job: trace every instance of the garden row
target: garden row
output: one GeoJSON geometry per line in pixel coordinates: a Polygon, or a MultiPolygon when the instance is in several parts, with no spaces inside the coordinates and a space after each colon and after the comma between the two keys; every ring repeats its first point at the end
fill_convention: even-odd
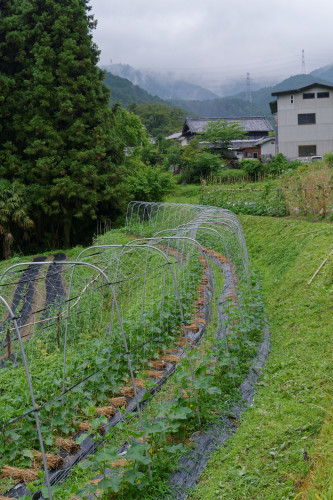
{"type": "MultiPolygon", "coordinates": [[[[41,326],[40,319],[45,313],[45,306],[33,312],[35,322],[20,354],[18,333],[11,334],[11,348],[15,353],[15,364],[9,358],[0,373],[2,416],[2,460],[3,492],[9,489],[13,480],[18,480],[18,468],[36,476],[21,476],[21,479],[34,480],[33,484],[10,490],[10,497],[41,491],[44,497],[68,498],[68,489],[61,493],[61,487],[51,492],[51,486],[63,481],[72,467],[81,463],[70,476],[102,469],[111,461],[119,465],[119,449],[128,461],[122,474],[103,475],[102,490],[133,491],[151,484],[152,470],[167,451],[166,440],[170,434],[179,437],[206,422],[221,390],[233,390],[242,376],[253,353],[254,346],[246,333],[247,344],[243,340],[247,284],[241,283],[244,270],[236,269],[246,261],[246,251],[239,252],[240,237],[225,230],[228,254],[233,255],[234,272],[239,272],[240,285],[230,303],[230,313],[235,300],[240,308],[232,313],[232,323],[239,326],[239,331],[231,334],[229,341],[221,336],[218,350],[214,337],[207,337],[204,351],[194,348],[201,338],[209,318],[208,304],[213,301],[219,331],[222,318],[218,310],[218,298],[223,287],[221,270],[208,265],[202,245],[194,238],[192,223],[190,229],[192,237],[182,235],[157,237],[122,245],[102,245],[83,251],[75,266],[69,262],[62,263],[67,300],[58,300],[48,312],[50,320],[41,326]],[[154,409],[155,398],[150,398],[164,385],[174,384],[175,398],[167,397],[162,405],[154,409]],[[41,443],[36,432],[36,421],[45,450],[44,459],[54,471],[45,475],[36,468],[44,454],[37,451],[41,443]],[[31,407],[24,358],[26,359],[36,404],[35,410],[31,407]],[[81,461],[98,450],[93,459],[81,461]],[[176,374],[169,380],[177,365],[176,374]]],[[[40,305],[45,294],[44,284],[49,263],[36,263],[40,268],[33,282],[35,293],[34,303],[40,305]]],[[[14,298],[18,273],[25,268],[17,266],[4,276],[1,283],[9,303],[14,298]]],[[[146,214],[131,232],[155,231],[152,216],[156,207],[145,208],[146,214]]],[[[159,206],[159,230],[170,217],[159,206]]],[[[213,233],[218,246],[224,247],[226,243],[213,233]]],[[[171,217],[176,218],[183,209],[176,206],[171,217]]],[[[174,453],[181,453],[180,444],[171,448],[174,453]]],[[[258,341],[258,324],[251,334],[258,341]]],[[[18,304],[16,311],[23,310],[23,304],[18,304]]],[[[170,390],[162,388],[161,394],[170,390]]],[[[224,258],[231,262],[229,255],[224,258]]]]}

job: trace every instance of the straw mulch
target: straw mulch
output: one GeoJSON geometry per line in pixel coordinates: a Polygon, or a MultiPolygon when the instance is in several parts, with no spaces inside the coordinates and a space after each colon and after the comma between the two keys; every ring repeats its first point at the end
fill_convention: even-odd
{"type": "Polygon", "coordinates": [[[79,451],[80,447],[81,446],[74,441],[70,439],[65,439],[58,437],[56,437],[55,443],[57,447],[61,448],[66,451],[70,453],[74,453],[78,451],[79,451]]]}
{"type": "Polygon", "coordinates": [[[115,406],[105,406],[107,407],[103,407],[97,408],[97,416],[99,417],[103,415],[107,418],[111,418],[115,415],[116,411],[114,407],[115,406]]]}
{"type": "Polygon", "coordinates": [[[170,355],[161,356],[161,360],[162,359],[167,362],[176,363],[180,361],[181,359],[181,357],[173,354],[168,354],[170,355]]]}
{"type": "Polygon", "coordinates": [[[110,398],[109,400],[110,404],[117,408],[120,408],[124,406],[127,406],[127,401],[126,397],[122,396],[118,397],[110,398]]]}
{"type": "MultiPolygon", "coordinates": [[[[80,422],[78,426],[78,430],[82,432],[88,432],[92,430],[93,430],[93,428],[91,424],[87,422],[80,422]]],[[[98,427],[97,431],[102,437],[105,433],[105,429],[101,423],[98,427]]]]}
{"type": "MultiPolygon", "coordinates": [[[[64,460],[61,456],[57,455],[50,454],[46,454],[46,458],[48,469],[58,469],[64,466],[64,460]]],[[[32,451],[34,458],[33,467],[37,468],[38,466],[42,465],[43,461],[41,452],[37,451],[32,451]]]]}
{"type": "Polygon", "coordinates": [[[164,360],[154,360],[152,361],[148,361],[148,365],[157,370],[164,370],[162,369],[166,368],[167,364],[164,360]]]}
{"type": "Polygon", "coordinates": [[[145,372],[148,377],[153,378],[161,379],[163,376],[163,372],[154,370],[148,370],[145,372]]]}
{"type": "Polygon", "coordinates": [[[38,479],[38,473],[36,469],[22,469],[5,465],[2,470],[1,473],[1,478],[3,479],[7,479],[12,478],[17,481],[23,481],[27,483],[34,481],[38,479]]]}
{"type": "Polygon", "coordinates": [[[130,460],[121,458],[114,462],[111,462],[110,464],[112,468],[121,468],[126,466],[129,462],[129,461],[130,460]]]}

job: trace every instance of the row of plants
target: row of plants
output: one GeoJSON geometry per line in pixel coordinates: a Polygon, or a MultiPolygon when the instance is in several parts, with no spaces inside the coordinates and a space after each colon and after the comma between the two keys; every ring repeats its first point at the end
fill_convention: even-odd
{"type": "Polygon", "coordinates": [[[268,182],[262,187],[241,187],[237,189],[227,189],[215,186],[202,186],[199,202],[204,205],[218,206],[218,207],[230,210],[236,214],[259,215],[274,216],[279,217],[288,215],[288,208],[284,194],[282,189],[273,185],[268,182]]]}
{"type": "Polygon", "coordinates": [[[232,187],[219,185],[215,182],[203,181],[201,185],[200,203],[207,205],[212,205],[231,210],[235,213],[246,215],[260,215],[280,217],[290,215],[302,217],[323,218],[331,220],[333,216],[333,200],[332,169],[325,164],[316,163],[316,165],[299,165],[297,169],[291,171],[287,171],[277,179],[256,183],[244,183],[236,184],[232,187]]]}
{"type": "MultiPolygon", "coordinates": [[[[260,299],[257,278],[253,275],[253,295],[251,307],[247,307],[247,312],[240,313],[231,297],[224,303],[224,311],[228,316],[228,321],[225,326],[228,336],[217,339],[214,333],[219,329],[216,303],[212,302],[213,308],[212,321],[202,344],[190,350],[188,357],[178,363],[176,372],[156,397],[150,401],[144,417],[143,428],[139,426],[137,419],[122,424],[123,433],[116,438],[113,432],[107,436],[99,453],[82,462],[73,472],[68,482],[54,490],[60,500],[74,494],[76,498],[85,498],[98,491],[103,492],[103,497],[107,498],[128,495],[132,498],[159,498],[171,492],[167,479],[170,473],[175,467],[178,457],[189,450],[193,444],[191,434],[196,431],[203,431],[206,426],[216,421],[220,412],[225,411],[237,398],[237,388],[244,377],[256,350],[256,344],[261,339],[262,323],[262,304],[260,299]],[[128,448],[119,461],[120,437],[128,443],[128,448]],[[191,370],[194,366],[195,383],[191,379],[191,370]],[[196,412],[199,407],[201,421],[199,425],[196,412]],[[89,483],[84,487],[78,488],[78,482],[83,483],[89,483]],[[147,470],[148,464],[152,472],[152,479],[147,470]],[[197,391],[198,403],[194,396],[194,389],[197,391]],[[145,434],[145,441],[141,440],[145,434]]],[[[212,264],[214,277],[218,283],[221,270],[217,264],[212,264]]],[[[219,286],[218,293],[223,289],[219,286]]]]}
{"type": "MultiPolygon", "coordinates": [[[[63,343],[58,345],[55,325],[51,328],[37,330],[31,339],[25,345],[33,386],[37,388],[36,401],[39,407],[39,416],[42,426],[42,433],[47,451],[53,453],[57,448],[57,440],[55,436],[68,437],[77,431],[79,423],[93,421],[99,408],[106,404],[110,397],[114,396],[128,379],[128,368],[118,320],[114,317],[114,325],[111,337],[107,329],[109,315],[104,313],[111,307],[110,292],[104,285],[81,299],[80,306],[81,312],[80,323],[70,323],[70,335],[67,347],[67,361],[64,397],[56,397],[62,393],[63,343]],[[103,323],[97,321],[101,308],[104,309],[103,323]],[[100,302],[100,308],[95,307],[100,302]]],[[[143,372],[149,360],[156,358],[158,348],[166,349],[179,333],[181,326],[180,313],[173,289],[173,284],[170,279],[163,286],[164,300],[158,299],[156,280],[147,281],[146,293],[147,307],[143,314],[139,315],[137,295],[140,291],[139,286],[136,293],[132,293],[129,302],[129,293],[122,282],[122,290],[117,292],[119,303],[123,302],[130,311],[129,315],[123,324],[132,354],[132,361],[136,377],[143,372]]],[[[13,464],[20,467],[29,467],[36,461],[32,450],[38,447],[34,418],[32,413],[12,425],[8,425],[10,421],[32,410],[29,401],[27,382],[20,355],[16,354],[16,367],[9,360],[0,372],[1,402],[1,465],[13,464]]],[[[181,303],[185,306],[185,322],[191,313],[191,306],[201,273],[201,264],[194,257],[189,266],[178,274],[178,284],[181,303]]],[[[123,269],[128,268],[130,260],[132,267],[128,275],[143,268],[144,256],[142,252],[141,258],[130,256],[124,258],[123,269]]],[[[151,265],[161,265],[161,260],[151,257],[151,265]]],[[[119,278],[124,278],[124,272],[120,272],[119,278]]]]}
{"type": "MultiPolygon", "coordinates": [[[[96,409],[97,403],[94,399],[99,396],[99,390],[102,395],[99,404],[104,404],[103,396],[105,396],[106,390],[106,386],[114,384],[116,379],[121,371],[121,363],[118,359],[118,361],[110,372],[109,379],[107,380],[99,374],[94,374],[89,381],[87,385],[87,390],[85,388],[83,397],[80,390],[75,389],[66,397],[70,398],[70,407],[73,408],[80,403],[80,399],[82,396],[86,403],[80,406],[84,409],[82,413],[75,416],[80,421],[90,421],[92,426],[96,429],[104,419],[102,416],[101,419],[94,420],[96,409]],[[89,401],[94,403],[92,404],[88,404],[89,401]],[[97,395],[96,392],[96,386],[98,386],[97,391],[97,395]]],[[[69,436],[74,430],[76,426],[72,426],[73,420],[73,414],[69,415],[70,414],[64,415],[65,410],[61,405],[61,401],[60,401],[53,404],[54,408],[48,409],[55,411],[54,418],[56,419],[58,418],[57,422],[54,420],[52,421],[54,429],[56,429],[56,434],[60,431],[59,426],[65,431],[63,435],[66,435],[67,431],[69,436]],[[63,427],[62,424],[67,418],[68,425],[63,427]]],[[[84,369],[84,375],[89,375],[89,368],[98,369],[102,367],[106,360],[106,353],[104,353],[104,359],[103,356],[98,356],[96,360],[96,368],[94,365],[93,367],[89,366],[89,357],[88,355],[81,366],[78,362],[78,360],[74,361],[75,367],[75,371],[84,369]]],[[[91,351],[96,353],[100,347],[100,341],[102,340],[97,338],[93,339],[94,335],[87,336],[87,338],[91,347],[91,351]]],[[[23,449],[26,456],[21,456],[22,465],[24,464],[29,465],[33,459],[33,455],[29,455],[29,451],[31,454],[31,449],[28,447],[23,449]]],[[[51,366],[50,372],[55,370],[58,368],[59,377],[59,381],[61,380],[60,371],[60,365],[58,366],[51,366]]],[[[49,357],[44,346],[40,345],[38,350],[48,357],[49,357]]],[[[235,373],[238,372],[238,367],[237,369],[233,368],[233,388],[235,383],[235,373]]],[[[236,361],[233,359],[229,359],[225,365],[230,367],[230,363],[234,363],[236,361]]],[[[172,314],[174,315],[175,306],[173,302],[172,307],[172,314]]],[[[54,439],[51,438],[50,445],[50,450],[52,450],[53,442],[51,443],[54,439]]],[[[44,430],[46,436],[48,426],[45,424],[44,430]]],[[[11,441],[13,444],[12,438],[6,436],[7,440],[11,441]]],[[[148,319],[148,325],[147,326],[153,324],[149,322],[152,319],[148,319]]],[[[186,372],[185,381],[188,377],[188,372],[186,372]]],[[[124,378],[119,383],[124,383],[124,378]]],[[[161,320],[160,314],[158,317],[159,321],[161,320]]],[[[142,330],[140,333],[140,340],[142,335],[142,330]]],[[[237,346],[237,342],[235,342],[235,346],[235,350],[237,346]]],[[[39,354],[36,352],[34,352],[34,356],[39,354]]],[[[142,471],[138,470],[137,472],[143,473],[142,471]]],[[[44,425],[47,420],[48,419],[44,420],[44,425]]],[[[146,357],[151,358],[151,356],[149,355],[146,357]]],[[[59,391],[61,384],[59,383],[59,391]]],[[[50,438],[49,434],[46,438],[50,438]]],[[[31,487],[35,489],[35,485],[31,487]]],[[[186,294],[190,293],[187,290],[186,294]]],[[[189,405],[193,404],[190,401],[189,405]]],[[[173,413],[167,412],[171,415],[173,413]]],[[[16,437],[14,434],[13,436],[15,439],[16,437]]],[[[138,466],[139,462],[135,465],[138,466]]],[[[210,352],[209,356],[210,358],[211,354],[210,352]]],[[[139,477],[140,483],[141,485],[141,481],[139,477]]],[[[82,349],[80,344],[80,349],[82,349]]],[[[178,452],[181,450],[179,448],[178,452]]]]}

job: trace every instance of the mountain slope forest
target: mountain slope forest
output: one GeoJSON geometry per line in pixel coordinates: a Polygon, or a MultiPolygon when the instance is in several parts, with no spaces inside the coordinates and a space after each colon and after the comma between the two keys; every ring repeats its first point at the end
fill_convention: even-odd
{"type": "Polygon", "coordinates": [[[173,98],[178,99],[193,99],[197,100],[212,99],[216,98],[218,95],[201,86],[190,82],[177,79],[171,74],[164,74],[152,71],[146,71],[138,70],[126,64],[111,64],[113,65],[102,67],[113,74],[126,79],[146,90],[149,94],[156,95],[163,99],[169,99],[173,98]]]}

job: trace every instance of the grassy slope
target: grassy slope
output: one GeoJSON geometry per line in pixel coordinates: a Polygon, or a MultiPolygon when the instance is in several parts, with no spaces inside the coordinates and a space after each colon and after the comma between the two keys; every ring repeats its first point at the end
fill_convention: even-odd
{"type": "Polygon", "coordinates": [[[263,294],[270,325],[272,346],[268,364],[261,378],[253,406],[244,415],[239,430],[226,447],[216,452],[205,471],[195,493],[191,498],[260,499],[279,499],[294,498],[312,467],[316,475],[312,491],[305,485],[298,498],[317,499],[333,498],[332,489],[328,492],[332,479],[332,422],[327,417],[332,410],[332,327],[333,269],[331,257],[309,287],[307,282],[332,248],[332,228],[323,223],[313,224],[307,222],[259,217],[243,216],[242,220],[251,261],[260,269],[263,279],[263,294]],[[296,234],[322,228],[321,232],[295,237],[296,234]],[[317,438],[324,423],[326,428],[325,434],[317,438]]]}

